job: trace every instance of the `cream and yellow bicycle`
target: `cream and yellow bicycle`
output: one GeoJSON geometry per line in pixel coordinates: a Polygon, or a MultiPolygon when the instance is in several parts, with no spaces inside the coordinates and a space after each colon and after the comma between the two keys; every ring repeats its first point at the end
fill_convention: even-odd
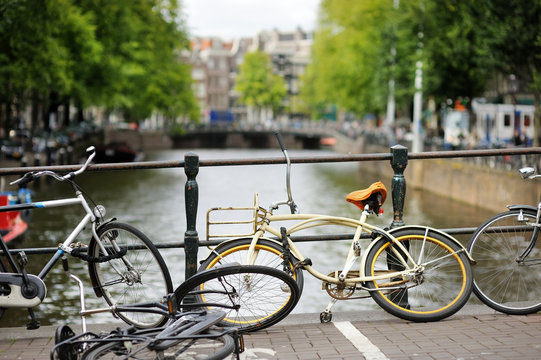
{"type": "MultiPolygon", "coordinates": [[[[323,288],[332,298],[329,304],[320,315],[321,322],[329,322],[332,318],[331,308],[339,300],[358,299],[357,292],[362,291],[364,297],[372,297],[378,305],[388,312],[402,319],[420,322],[436,321],[452,315],[463,307],[471,295],[473,278],[472,267],[475,262],[466,249],[453,237],[439,230],[425,226],[404,226],[388,230],[367,223],[368,215],[379,214],[388,192],[382,182],[373,183],[369,188],[350,193],[345,199],[362,209],[360,219],[326,215],[297,213],[297,207],[292,198],[290,182],[291,162],[281,136],[276,134],[287,163],[286,184],[288,200],[274,203],[267,210],[259,205],[256,193],[253,207],[237,208],[231,207],[210,209],[207,214],[207,239],[229,238],[210,250],[208,257],[201,262],[200,270],[211,268],[219,264],[234,262],[269,266],[283,269],[293,277],[303,291],[303,269],[323,282],[323,288]],[[342,268],[327,275],[315,269],[318,258],[311,259],[304,256],[296,245],[292,235],[305,230],[331,226],[342,226],[353,230],[350,248],[342,268]],[[226,224],[248,223],[250,231],[244,234],[211,233],[226,224]],[[231,211],[250,211],[254,218],[239,221],[231,218],[231,211]],[[290,208],[291,214],[277,214],[275,210],[284,205],[290,208]],[[288,226],[272,227],[276,223],[292,224],[288,226]],[[369,242],[361,252],[363,241],[369,242]]],[[[275,313],[267,316],[281,316],[279,309],[275,313]]],[[[329,254],[317,254],[326,258],[329,254]]],[[[241,327],[249,324],[234,324],[241,327]]]]}

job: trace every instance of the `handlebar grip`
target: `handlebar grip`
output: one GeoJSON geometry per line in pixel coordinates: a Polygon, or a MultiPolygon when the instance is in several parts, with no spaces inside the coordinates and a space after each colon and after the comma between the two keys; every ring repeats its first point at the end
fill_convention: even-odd
{"type": "Polygon", "coordinates": [[[279,132],[275,132],[275,134],[280,145],[282,151],[285,151],[286,149],[283,139],[280,133],[279,132]]]}
{"type": "Polygon", "coordinates": [[[29,183],[34,180],[34,174],[33,172],[29,172],[25,174],[24,173],[23,177],[10,183],[10,185],[14,185],[16,184],[20,186],[18,187],[23,187],[25,186],[29,183]]]}

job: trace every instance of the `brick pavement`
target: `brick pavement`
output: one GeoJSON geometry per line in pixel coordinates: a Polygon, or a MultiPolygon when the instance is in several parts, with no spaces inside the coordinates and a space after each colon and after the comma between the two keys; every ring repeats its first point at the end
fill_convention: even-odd
{"type": "MultiPolygon", "coordinates": [[[[332,360],[345,359],[397,359],[489,359],[493,360],[506,359],[541,359],[541,315],[511,316],[489,312],[484,308],[480,311],[470,308],[468,312],[463,310],[452,317],[435,323],[411,323],[376,312],[377,316],[366,313],[336,314],[332,323],[320,324],[318,314],[291,315],[283,322],[273,327],[245,336],[246,352],[242,355],[241,359],[279,359],[283,360],[320,359],[332,360]]],[[[21,328],[0,328],[0,359],[19,360],[48,359],[53,340],[55,327],[47,326],[31,332],[21,328]]]]}

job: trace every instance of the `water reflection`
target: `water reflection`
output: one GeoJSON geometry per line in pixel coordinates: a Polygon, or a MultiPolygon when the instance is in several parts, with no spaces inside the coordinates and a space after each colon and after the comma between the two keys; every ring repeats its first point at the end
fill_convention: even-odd
{"type": "MultiPolygon", "coordinates": [[[[154,170],[87,172],[80,177],[79,183],[96,202],[105,205],[109,214],[140,229],[155,242],[168,242],[183,241],[186,228],[184,197],[185,174],[183,168],[154,170]]],[[[278,200],[285,200],[285,164],[221,167],[201,167],[197,177],[199,192],[197,228],[201,240],[206,238],[205,222],[207,209],[220,206],[252,206],[255,191],[259,193],[260,204],[265,207],[278,200]]],[[[331,214],[358,218],[359,209],[345,201],[345,195],[351,191],[366,187],[380,178],[371,174],[358,174],[356,163],[293,164],[291,184],[294,198],[302,212],[331,214]]],[[[494,213],[408,188],[406,198],[404,217],[406,224],[424,224],[440,228],[463,227],[475,227],[494,213]]],[[[68,280],[59,265],[54,268],[46,279],[48,294],[46,302],[34,310],[43,324],[54,324],[67,319],[79,327],[78,311],[79,307],[76,285],[68,280]]],[[[83,215],[77,208],[63,207],[35,211],[26,238],[20,247],[54,247],[65,238],[67,229],[72,229],[83,215]]],[[[349,246],[348,242],[317,242],[300,244],[301,249],[321,272],[339,270],[349,246]]],[[[329,296],[321,289],[321,282],[306,274],[304,292],[295,312],[321,312],[329,302],[329,296]]],[[[237,150],[196,150],[201,160],[276,157],[282,154],[277,150],[237,150]]],[[[184,259],[183,249],[169,249],[161,251],[170,269],[174,284],[179,284],[184,278],[184,259]]],[[[72,189],[66,184],[44,183],[36,190],[35,200],[41,200],[73,196],[72,189]]],[[[369,299],[338,302],[333,311],[377,308],[373,301],[369,299]]],[[[145,160],[183,160],[186,150],[170,150],[148,153],[145,160]]],[[[27,315],[24,311],[9,309],[0,322],[0,326],[26,324],[27,315]]],[[[384,207],[385,214],[372,220],[376,225],[387,226],[392,222],[392,203],[390,195],[384,207]]],[[[71,270],[89,285],[86,265],[77,259],[70,259],[71,270]]],[[[31,256],[30,272],[37,273],[46,259],[40,256],[31,256]]],[[[88,307],[102,307],[104,302],[97,300],[89,288],[86,293],[88,307]]],[[[320,151],[290,151],[290,156],[329,155],[320,151]]],[[[93,315],[88,321],[97,322],[111,319],[110,315],[93,315]]],[[[209,252],[205,247],[199,250],[200,261],[209,252]]],[[[382,179],[390,191],[391,179],[382,179]]],[[[89,238],[80,238],[85,242],[89,238]]]]}

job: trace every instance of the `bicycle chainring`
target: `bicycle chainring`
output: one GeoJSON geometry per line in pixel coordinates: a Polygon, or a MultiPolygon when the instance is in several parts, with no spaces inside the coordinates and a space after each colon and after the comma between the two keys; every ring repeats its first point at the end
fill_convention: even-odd
{"type": "MultiPolygon", "coordinates": [[[[327,292],[331,297],[339,300],[343,300],[350,299],[353,294],[354,294],[356,289],[355,285],[351,286],[344,283],[337,284],[331,283],[324,281],[322,285],[323,290],[327,291],[327,292]]],[[[346,278],[354,278],[359,277],[359,271],[349,271],[346,278]]],[[[328,274],[329,277],[338,278],[339,271],[335,271],[328,274]]]]}

